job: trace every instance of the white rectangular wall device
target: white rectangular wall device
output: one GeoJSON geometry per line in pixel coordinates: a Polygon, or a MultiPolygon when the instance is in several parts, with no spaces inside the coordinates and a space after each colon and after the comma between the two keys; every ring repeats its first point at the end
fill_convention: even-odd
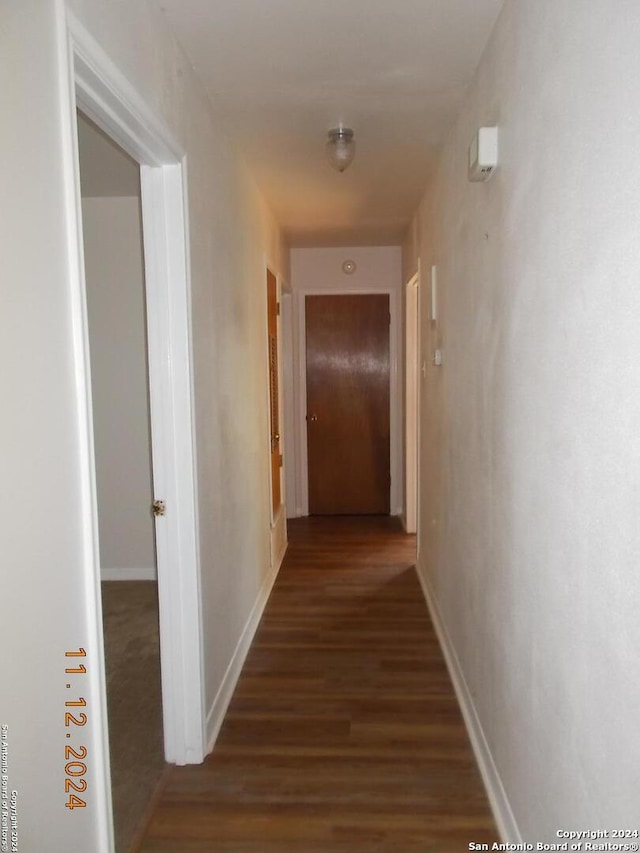
{"type": "Polygon", "coordinates": [[[480,127],[472,140],[469,150],[469,180],[473,182],[487,181],[493,173],[498,163],[498,127],[480,127]]]}

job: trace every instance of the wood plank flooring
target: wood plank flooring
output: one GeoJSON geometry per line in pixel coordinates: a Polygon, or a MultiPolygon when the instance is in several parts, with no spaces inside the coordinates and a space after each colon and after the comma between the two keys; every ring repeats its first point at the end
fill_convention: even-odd
{"type": "Polygon", "coordinates": [[[406,853],[452,853],[469,849],[469,842],[491,842],[498,839],[446,668],[414,571],[414,538],[404,535],[395,518],[309,518],[289,522],[289,550],[249,654],[213,754],[202,765],[171,768],[139,849],[143,853],[210,851],[268,853],[345,853],[355,851],[406,853]]]}

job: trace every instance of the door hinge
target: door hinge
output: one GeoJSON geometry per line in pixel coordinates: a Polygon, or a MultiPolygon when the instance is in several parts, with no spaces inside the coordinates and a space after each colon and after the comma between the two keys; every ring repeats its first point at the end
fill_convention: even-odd
{"type": "Polygon", "coordinates": [[[280,302],[277,302],[276,305],[276,312],[277,316],[280,316],[280,302]]]}
{"type": "Polygon", "coordinates": [[[283,454],[279,454],[279,466],[282,467],[283,467],[283,454]]]}
{"type": "Polygon", "coordinates": [[[164,500],[154,500],[152,504],[152,513],[154,517],[164,516],[166,511],[166,506],[164,500]]]}

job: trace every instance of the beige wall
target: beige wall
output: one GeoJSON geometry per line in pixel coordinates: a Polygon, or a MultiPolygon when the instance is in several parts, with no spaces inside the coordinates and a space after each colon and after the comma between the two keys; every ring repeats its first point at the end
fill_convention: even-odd
{"type": "MultiPolygon", "coordinates": [[[[0,155],[10,166],[3,179],[3,209],[12,211],[0,230],[3,264],[0,348],[3,416],[0,422],[2,481],[11,487],[0,490],[4,595],[3,633],[21,653],[4,656],[2,722],[10,728],[10,786],[19,790],[20,846],[26,850],[106,850],[105,727],[101,715],[99,646],[88,645],[89,664],[82,691],[90,707],[89,722],[74,743],[85,743],[90,757],[91,800],[88,809],[64,809],[61,714],[69,694],[64,685],[64,650],[76,648],[89,636],[93,589],[87,575],[93,560],[91,522],[84,512],[88,485],[84,475],[83,413],[79,408],[81,330],[77,323],[76,273],[72,131],[64,3],[53,0],[18,0],[0,5],[2,58],[17,72],[0,80],[0,92],[5,109],[0,155]]],[[[154,4],[72,0],[67,5],[165,124],[186,153],[195,392],[198,496],[206,704],[210,708],[263,584],[270,573],[265,255],[278,272],[286,269],[286,257],[279,231],[237,151],[220,129],[223,123],[213,114],[203,90],[154,4]]]]}
{"type": "Polygon", "coordinates": [[[187,152],[188,199],[198,493],[207,709],[211,708],[235,648],[270,568],[269,531],[269,445],[268,440],[265,255],[276,272],[286,272],[287,254],[278,229],[238,152],[222,132],[203,89],[170,32],[163,16],[150,4],[113,4],[104,0],[69,0],[68,4],[127,77],[151,103],[187,152]]]}
{"type": "Polygon", "coordinates": [[[530,842],[556,841],[560,829],[611,829],[637,823],[640,784],[638,566],[640,551],[640,334],[640,240],[640,168],[639,7],[636,2],[508,0],[459,118],[442,153],[437,174],[419,209],[419,241],[408,241],[404,270],[411,270],[419,253],[423,271],[439,264],[440,320],[436,327],[428,321],[424,299],[422,327],[425,359],[440,342],[446,359],[443,368],[430,367],[422,384],[421,465],[421,573],[429,584],[473,711],[477,716],[496,773],[493,790],[514,832],[530,842]],[[467,148],[478,125],[499,125],[500,167],[487,185],[467,182],[467,148]]]}
{"type": "Polygon", "coordinates": [[[136,197],[86,198],[82,199],[83,229],[91,359],[93,410],[102,576],[109,579],[143,579],[155,576],[155,550],[153,521],[150,510],[153,499],[151,461],[148,378],[146,359],[146,326],[140,200],[136,197]]]}

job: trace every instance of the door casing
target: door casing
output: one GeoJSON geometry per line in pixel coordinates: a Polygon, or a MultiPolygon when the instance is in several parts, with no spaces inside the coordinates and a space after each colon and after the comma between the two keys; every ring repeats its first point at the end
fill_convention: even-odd
{"type": "Polygon", "coordinates": [[[330,288],[302,287],[293,292],[294,344],[294,354],[296,359],[294,392],[296,403],[295,423],[296,485],[296,516],[309,516],[308,475],[308,458],[306,436],[306,402],[307,398],[306,375],[306,364],[305,297],[312,295],[389,294],[390,330],[390,465],[391,472],[390,503],[390,515],[401,515],[403,510],[402,421],[402,404],[400,391],[399,346],[401,339],[400,294],[398,289],[392,285],[384,288],[372,288],[365,285],[360,287],[330,288]]]}
{"type": "MultiPolygon", "coordinates": [[[[67,180],[67,205],[70,219],[76,222],[75,236],[68,248],[75,265],[71,281],[78,422],[81,445],[83,488],[83,532],[86,573],[86,614],[90,639],[96,649],[103,650],[98,533],[91,394],[76,117],[79,108],[141,165],[141,176],[153,458],[155,496],[166,501],[167,513],[156,526],[165,759],[178,764],[199,763],[205,756],[204,695],[194,432],[187,221],[185,191],[186,162],[181,148],[151,108],[128,82],[90,34],[66,11],[69,87],[65,100],[70,142],[76,155],[67,180]]],[[[92,690],[98,701],[92,718],[98,728],[101,748],[93,757],[105,837],[110,833],[110,792],[104,659],[92,669],[92,690]]]]}
{"type": "Polygon", "coordinates": [[[405,530],[409,533],[417,533],[419,510],[419,478],[418,474],[419,458],[420,367],[420,275],[418,271],[408,282],[405,289],[405,463],[405,503],[404,522],[405,530]]]}

